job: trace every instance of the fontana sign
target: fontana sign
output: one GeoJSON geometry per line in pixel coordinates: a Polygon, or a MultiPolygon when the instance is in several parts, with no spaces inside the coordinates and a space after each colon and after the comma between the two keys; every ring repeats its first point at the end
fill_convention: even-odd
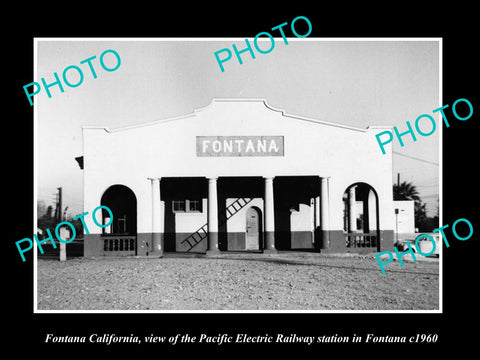
{"type": "Polygon", "coordinates": [[[284,136],[196,136],[196,152],[198,157],[257,157],[280,156],[284,156],[284,136]]]}

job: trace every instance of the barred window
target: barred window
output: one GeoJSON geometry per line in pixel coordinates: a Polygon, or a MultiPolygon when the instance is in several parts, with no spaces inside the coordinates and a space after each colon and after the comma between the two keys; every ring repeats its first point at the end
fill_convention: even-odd
{"type": "Polygon", "coordinates": [[[189,204],[189,211],[192,212],[200,212],[202,211],[201,206],[201,201],[197,200],[187,200],[189,204]]]}
{"type": "Polygon", "coordinates": [[[176,212],[185,212],[185,200],[174,200],[173,203],[173,211],[176,212]]]}
{"type": "Polygon", "coordinates": [[[197,199],[193,200],[187,199],[183,200],[173,200],[172,204],[173,210],[173,212],[202,212],[202,201],[197,199]]]}

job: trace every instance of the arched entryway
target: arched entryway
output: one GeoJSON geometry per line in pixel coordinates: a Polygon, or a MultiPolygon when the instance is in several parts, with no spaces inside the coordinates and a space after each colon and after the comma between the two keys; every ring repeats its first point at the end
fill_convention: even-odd
{"type": "Polygon", "coordinates": [[[343,228],[345,239],[345,246],[350,250],[370,248],[373,251],[380,251],[380,243],[379,216],[378,196],[375,190],[370,184],[359,182],[351,185],[346,189],[343,195],[344,209],[343,228]]]}
{"type": "Polygon", "coordinates": [[[264,247],[261,246],[262,236],[262,214],[260,209],[254,206],[251,207],[246,210],[246,243],[245,241],[247,251],[257,251],[264,247]]]}
{"type": "Polygon", "coordinates": [[[103,249],[104,255],[137,255],[137,202],[136,197],[132,190],[126,186],[117,184],[109,187],[104,193],[101,198],[101,205],[106,206],[111,210],[113,217],[112,222],[109,214],[106,210],[102,209],[102,223],[107,224],[111,221],[111,223],[110,226],[103,228],[102,239],[104,243],[103,249]]]}

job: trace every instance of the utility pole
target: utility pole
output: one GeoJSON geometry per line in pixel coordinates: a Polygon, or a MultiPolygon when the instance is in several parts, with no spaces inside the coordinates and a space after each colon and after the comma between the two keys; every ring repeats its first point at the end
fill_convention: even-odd
{"type": "Polygon", "coordinates": [[[397,187],[401,186],[400,185],[400,173],[397,173],[397,187]]]}
{"type": "Polygon", "coordinates": [[[62,187],[58,187],[60,188],[57,188],[59,192],[58,195],[58,218],[58,222],[62,222],[64,220],[63,217],[62,200],[62,187]]]}
{"type": "Polygon", "coordinates": [[[58,193],[53,194],[55,195],[55,205],[53,217],[56,222],[58,219],[58,193]]]}
{"type": "MultiPolygon", "coordinates": [[[[58,187],[60,188],[57,188],[59,192],[58,195],[59,198],[58,203],[58,222],[62,222],[65,220],[64,215],[64,213],[62,205],[62,187],[58,187]]],[[[60,241],[60,261],[66,261],[66,245],[64,242],[60,241]]],[[[60,228],[61,237],[63,236],[64,241],[67,234],[67,232],[63,227],[63,232],[60,228]]]]}

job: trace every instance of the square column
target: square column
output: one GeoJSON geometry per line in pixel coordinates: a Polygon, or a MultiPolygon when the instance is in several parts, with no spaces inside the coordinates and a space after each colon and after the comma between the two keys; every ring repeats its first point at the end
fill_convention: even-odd
{"type": "Polygon", "coordinates": [[[356,186],[354,185],[349,188],[348,195],[348,202],[349,206],[348,207],[349,229],[348,229],[350,233],[358,231],[357,230],[357,226],[356,205],[356,186]]]}
{"type": "Polygon", "coordinates": [[[217,178],[216,177],[212,178],[208,178],[208,243],[207,254],[214,254],[219,253],[218,246],[218,208],[217,185],[217,178]]]}
{"type": "Polygon", "coordinates": [[[275,241],[274,234],[275,228],[274,205],[273,177],[265,177],[264,205],[265,231],[265,243],[264,252],[276,252],[275,245],[275,241]]]}
{"type": "Polygon", "coordinates": [[[330,234],[329,217],[330,208],[329,203],[329,177],[325,177],[321,179],[321,183],[320,206],[320,222],[321,234],[322,234],[321,238],[322,240],[320,245],[320,249],[329,249],[330,245],[330,241],[329,232],[330,234]]]}
{"type": "Polygon", "coordinates": [[[322,242],[321,231],[321,221],[320,223],[321,218],[320,214],[321,204],[320,196],[313,197],[313,242],[314,248],[317,252],[319,250],[321,242],[322,242]]]}
{"type": "Polygon", "coordinates": [[[147,255],[162,257],[163,255],[163,244],[164,222],[164,218],[162,212],[161,200],[160,195],[160,178],[149,178],[151,182],[151,186],[152,218],[152,227],[151,231],[152,237],[152,251],[147,255]]]}
{"type": "Polygon", "coordinates": [[[319,228],[321,223],[320,220],[320,209],[321,205],[320,196],[316,196],[314,199],[314,228],[315,230],[319,228]]]}

